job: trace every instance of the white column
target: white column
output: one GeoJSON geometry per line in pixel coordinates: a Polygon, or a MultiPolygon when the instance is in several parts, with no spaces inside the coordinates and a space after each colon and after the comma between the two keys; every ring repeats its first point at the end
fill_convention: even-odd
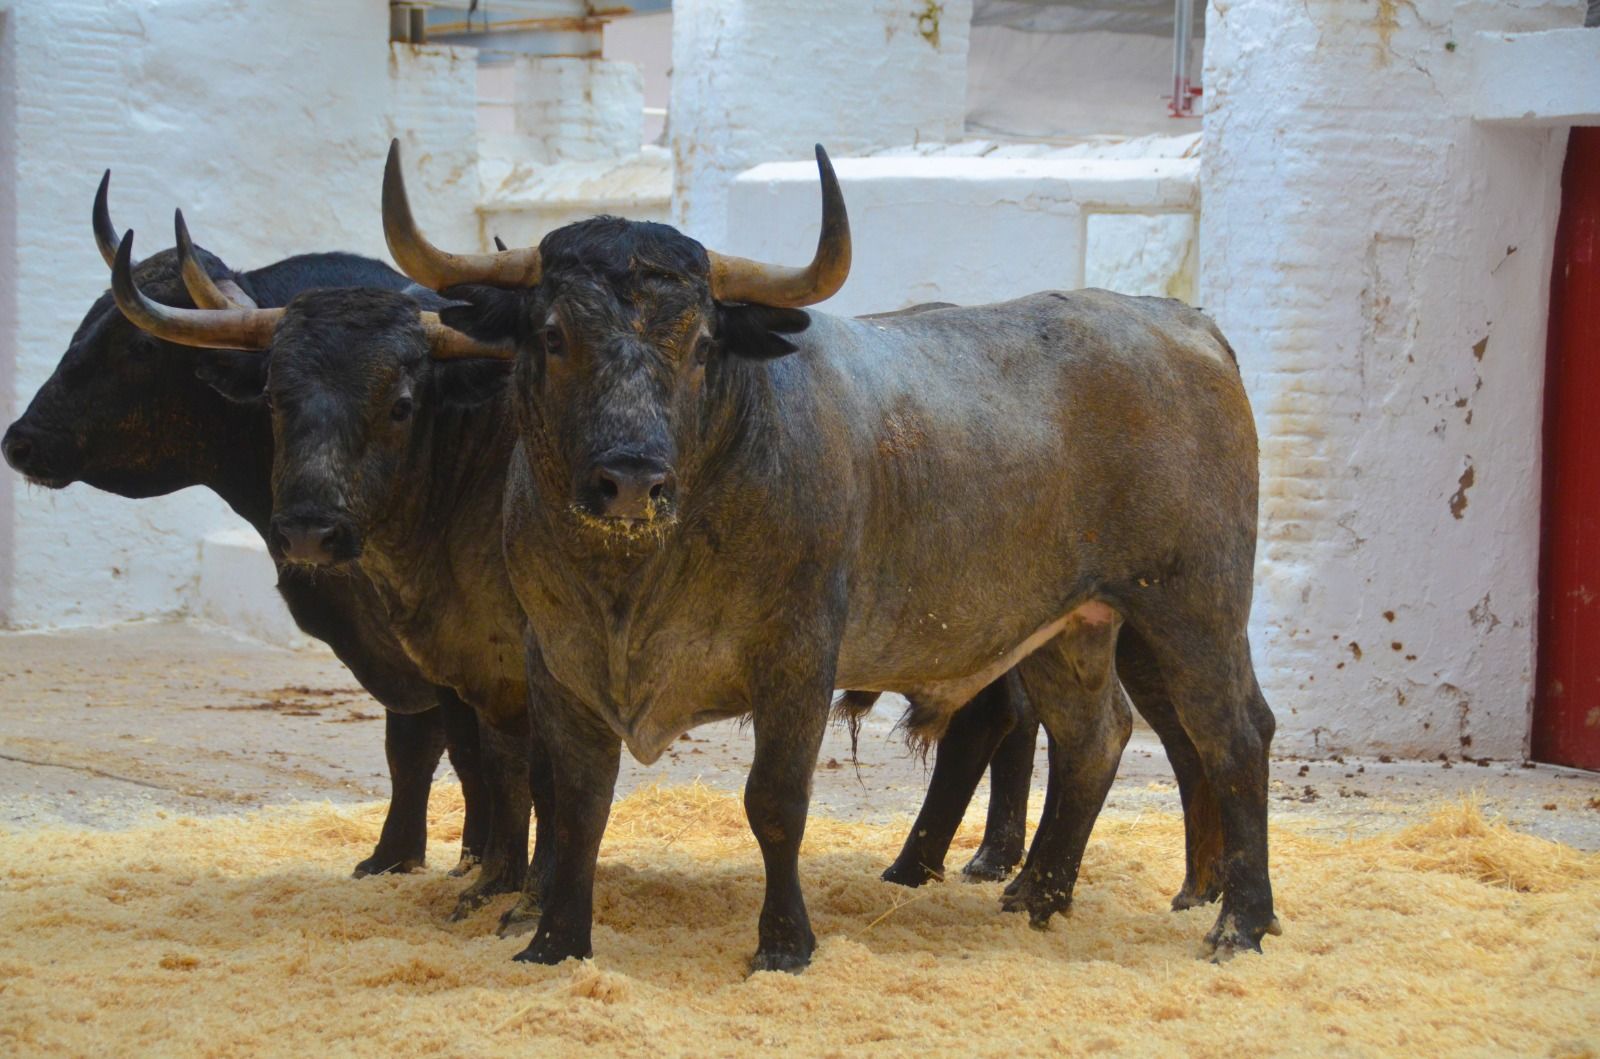
{"type": "Polygon", "coordinates": [[[1265,0],[1211,4],[1207,20],[1200,297],[1238,351],[1261,435],[1261,529],[1253,636],[1263,686],[1280,720],[1279,748],[1512,757],[1523,752],[1532,689],[1539,521],[1540,413],[1549,276],[1565,131],[1489,128],[1472,122],[1474,66],[1462,46],[1479,30],[1511,32],[1581,23],[1581,0],[1521,7],[1424,1],[1395,5],[1338,0],[1308,6],[1265,0]]]}

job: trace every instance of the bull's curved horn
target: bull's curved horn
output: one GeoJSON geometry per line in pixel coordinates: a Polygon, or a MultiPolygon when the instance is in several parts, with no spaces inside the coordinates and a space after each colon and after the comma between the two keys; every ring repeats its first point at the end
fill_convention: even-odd
{"type": "Polygon", "coordinates": [[[280,308],[183,309],[165,306],[150,300],[138,288],[132,276],[132,247],[134,234],[131,230],[122,238],[112,269],[112,290],[115,301],[123,315],[142,330],[158,338],[179,344],[207,348],[265,350],[284,311],[280,308]]]}
{"type": "Polygon", "coordinates": [[[494,235],[493,241],[498,252],[505,252],[509,249],[507,245],[499,235],[494,235]]]}
{"type": "Polygon", "coordinates": [[[424,311],[419,313],[421,325],[428,340],[432,358],[438,360],[485,358],[507,360],[515,356],[514,347],[509,344],[484,342],[444,324],[437,313],[424,311]]]}
{"type": "Polygon", "coordinates": [[[478,283],[511,288],[533,286],[538,283],[541,271],[538,247],[532,247],[492,254],[453,254],[435,247],[418,231],[410,206],[401,170],[399,141],[395,138],[391,143],[385,170],[383,189],[383,226],[390,253],[402,272],[422,285],[438,291],[462,283],[478,283]]]}
{"type": "Polygon", "coordinates": [[[175,240],[183,282],[191,298],[200,309],[256,308],[258,304],[231,279],[214,280],[205,269],[194,253],[192,242],[180,208],[174,215],[175,240]]]}
{"type": "Polygon", "coordinates": [[[108,207],[108,190],[111,173],[109,167],[104,173],[97,189],[92,212],[92,224],[95,240],[100,253],[108,268],[112,267],[115,262],[121,238],[110,218],[108,207]]]}
{"type": "Polygon", "coordinates": [[[822,223],[816,253],[811,263],[803,268],[777,266],[709,252],[712,295],[719,300],[786,308],[796,308],[821,302],[836,293],[843,285],[848,275],[852,256],[848,219],[842,193],[830,160],[820,143],[815,149],[822,189],[822,223]]]}

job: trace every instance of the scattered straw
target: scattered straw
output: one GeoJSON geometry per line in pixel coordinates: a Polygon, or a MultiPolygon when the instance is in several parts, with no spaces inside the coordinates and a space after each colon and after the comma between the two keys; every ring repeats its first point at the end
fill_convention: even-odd
{"type": "MultiPolygon", "coordinates": [[[[1279,828],[1272,847],[1283,938],[1268,938],[1268,953],[1215,967],[1194,958],[1215,911],[1166,912],[1180,875],[1181,822],[1163,814],[1103,818],[1090,845],[1074,915],[1042,933],[997,910],[998,884],[935,883],[912,895],[876,879],[897,848],[903,829],[812,818],[802,865],[821,949],[806,974],[744,976],[762,892],[760,860],[736,796],[691,787],[643,789],[615,807],[598,878],[596,960],[549,969],[511,963],[525,939],[498,940],[490,931],[508,897],[459,925],[444,922],[462,882],[435,870],[406,877],[346,878],[377,834],[382,808],[303,807],[115,832],[44,830],[0,834],[0,1053],[192,1055],[747,1055],[760,1048],[815,1055],[1271,1055],[1295,1053],[1593,1056],[1600,1037],[1600,859],[1487,821],[1472,802],[1445,807],[1428,822],[1391,835],[1335,843],[1279,828]]],[[[437,856],[459,835],[460,799],[444,790],[433,828],[437,856]]],[[[957,865],[978,837],[966,829],[950,859],[957,865]]]]}

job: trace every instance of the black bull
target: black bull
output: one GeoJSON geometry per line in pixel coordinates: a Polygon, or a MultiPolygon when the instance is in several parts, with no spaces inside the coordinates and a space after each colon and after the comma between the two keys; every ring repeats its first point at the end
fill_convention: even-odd
{"type": "MultiPolygon", "coordinates": [[[[264,408],[229,403],[199,376],[226,369],[226,360],[197,361],[192,350],[152,339],[124,319],[107,292],[88,311],[56,368],[0,443],[8,464],[36,484],[59,489],[77,481],[130,499],[162,495],[193,486],[209,488],[264,537],[268,531],[272,445],[270,423],[264,408]]],[[[477,860],[487,833],[488,800],[479,775],[476,721],[453,691],[426,681],[389,631],[387,617],[370,584],[360,578],[312,578],[300,571],[280,567],[278,589],[298,627],[330,646],[367,691],[386,707],[386,745],[393,795],[378,845],[354,870],[357,875],[419,867],[425,858],[427,803],[434,769],[447,746],[467,805],[460,871],[477,860]]],[[[215,279],[263,306],[282,305],[304,290],[339,285],[401,290],[414,285],[381,262],[342,253],[305,254],[250,272],[235,272],[201,249],[195,256],[215,279]]],[[[179,276],[176,253],[165,250],[137,264],[138,281],[155,297],[172,305],[193,306],[179,276]]],[[[108,266],[117,240],[104,203],[109,172],[95,200],[94,228],[108,266]]]]}
{"type": "Polygon", "coordinates": [[[385,223],[396,259],[418,281],[437,288],[479,280],[526,290],[454,289],[474,306],[444,312],[444,321],[483,338],[516,340],[515,403],[519,440],[508,474],[503,538],[510,579],[530,625],[528,678],[555,772],[556,869],[537,933],[520,958],[546,963],[589,954],[595,863],[624,743],[649,762],[686,728],[720,717],[752,714],[756,748],[744,802],[768,872],[755,968],[803,967],[815,946],[796,869],[815,759],[834,687],[908,694],[914,727],[935,736],[973,694],[1014,666],[1052,740],[1050,789],[1039,834],[1005,903],[1041,924],[1069,904],[1081,856],[1130,729],[1116,676],[1167,739],[1190,807],[1213,801],[1220,821],[1222,909],[1207,942],[1218,955],[1253,948],[1276,927],[1267,868],[1267,752],[1275,722],[1255,680],[1247,638],[1257,511],[1257,448],[1250,411],[1232,352],[1206,316],[1177,302],[1090,291],[1039,294],[1004,304],[857,321],[795,310],[836,290],[850,259],[842,199],[821,151],[825,233],[810,270],[777,270],[712,254],[669,227],[602,218],[551,232],[538,249],[464,258],[441,254],[416,235],[392,154],[385,223]]]}

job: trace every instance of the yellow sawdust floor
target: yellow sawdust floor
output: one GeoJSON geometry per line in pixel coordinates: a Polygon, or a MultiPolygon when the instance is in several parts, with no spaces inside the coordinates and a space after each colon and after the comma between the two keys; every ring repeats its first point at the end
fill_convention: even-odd
{"type": "MultiPolygon", "coordinates": [[[[496,939],[490,931],[508,897],[461,925],[442,922],[462,882],[439,872],[351,881],[345,874],[375,839],[382,808],[303,807],[119,832],[40,831],[0,834],[0,1054],[302,1055],[746,1055],[763,1046],[794,1054],[1018,1055],[1091,1053],[1164,1055],[1407,1054],[1591,1055],[1600,1042],[1600,858],[1486,823],[1470,803],[1443,808],[1430,822],[1384,837],[1336,843],[1277,829],[1272,860],[1284,937],[1267,939],[1268,952],[1215,967],[1194,957],[1215,910],[1170,914],[1166,901],[1180,880],[1181,824],[1175,817],[1103,818],[1093,836],[1073,915],[1041,933],[996,909],[1000,885],[948,882],[909,892],[878,881],[902,829],[812,818],[801,863],[820,951],[805,974],[745,976],[762,889],[759,858],[736,797],[696,787],[643,790],[616,806],[599,872],[594,961],[541,969],[510,961],[525,939],[496,939]]],[[[459,831],[460,801],[444,790],[434,825],[435,856],[444,859],[459,831]]],[[[965,829],[949,862],[960,864],[978,836],[965,829]]]]}

